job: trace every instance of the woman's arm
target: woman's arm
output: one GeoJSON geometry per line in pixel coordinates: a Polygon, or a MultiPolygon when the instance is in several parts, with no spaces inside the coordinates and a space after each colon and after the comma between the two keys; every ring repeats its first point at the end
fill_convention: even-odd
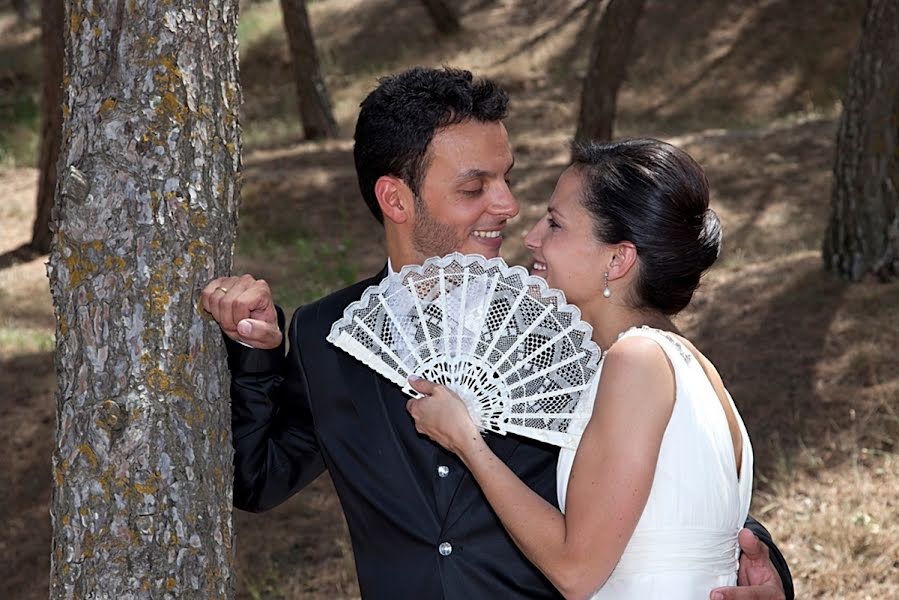
{"type": "Polygon", "coordinates": [[[423,380],[411,381],[413,388],[429,396],[409,401],[408,408],[418,430],[460,456],[483,490],[484,494],[518,546],[566,598],[587,598],[606,580],[620,558],[644,508],[652,483],[661,441],[673,407],[675,392],[674,374],[662,349],[653,341],[636,337],[621,340],[606,355],[593,413],[582,437],[569,480],[565,515],[526,486],[487,446],[460,399],[447,389],[423,380]]]}

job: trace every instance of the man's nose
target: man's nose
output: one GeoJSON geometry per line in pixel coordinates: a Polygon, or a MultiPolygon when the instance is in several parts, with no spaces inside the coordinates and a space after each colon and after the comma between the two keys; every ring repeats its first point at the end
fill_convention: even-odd
{"type": "Polygon", "coordinates": [[[520,207],[518,202],[507,183],[505,181],[492,200],[490,209],[493,214],[502,215],[510,219],[516,216],[519,212],[520,207]]]}

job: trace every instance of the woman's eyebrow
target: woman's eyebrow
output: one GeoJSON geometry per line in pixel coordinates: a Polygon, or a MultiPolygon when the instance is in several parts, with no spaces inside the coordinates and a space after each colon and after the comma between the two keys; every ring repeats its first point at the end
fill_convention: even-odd
{"type": "Polygon", "coordinates": [[[552,206],[548,206],[547,208],[547,212],[548,212],[555,218],[560,218],[560,216],[562,220],[565,220],[564,213],[563,213],[557,208],[553,208],[552,206]]]}

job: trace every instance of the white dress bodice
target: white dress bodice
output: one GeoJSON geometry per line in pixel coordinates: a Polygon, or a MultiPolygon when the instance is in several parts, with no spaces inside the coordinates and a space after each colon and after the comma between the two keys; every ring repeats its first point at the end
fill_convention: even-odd
{"type": "MultiPolygon", "coordinates": [[[[630,329],[621,336],[645,336],[657,342],[667,355],[675,373],[676,397],[670,420],[664,433],[650,494],[638,524],[618,564],[605,584],[593,595],[591,599],[663,599],[670,600],[707,598],[712,588],[735,584],[739,553],[737,536],[747,517],[751,498],[753,459],[751,445],[744,425],[728,393],[728,398],[737,420],[742,438],[742,462],[738,479],[733,444],[726,414],[712,385],[697,358],[672,335],[656,329],[642,327],[630,329]]],[[[564,512],[567,487],[576,450],[562,448],[558,458],[557,489],[560,508],[564,512]]],[[[602,368],[601,364],[592,386],[594,399],[602,368]]]]}

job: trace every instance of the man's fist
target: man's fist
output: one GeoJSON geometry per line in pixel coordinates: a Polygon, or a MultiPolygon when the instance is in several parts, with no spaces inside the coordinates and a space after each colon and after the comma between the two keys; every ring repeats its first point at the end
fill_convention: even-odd
{"type": "Polygon", "coordinates": [[[255,348],[268,349],[279,347],[282,339],[282,334],[278,327],[277,314],[269,286],[264,280],[257,280],[250,275],[218,278],[209,282],[202,292],[202,300],[204,309],[209,312],[229,338],[255,348]]]}

